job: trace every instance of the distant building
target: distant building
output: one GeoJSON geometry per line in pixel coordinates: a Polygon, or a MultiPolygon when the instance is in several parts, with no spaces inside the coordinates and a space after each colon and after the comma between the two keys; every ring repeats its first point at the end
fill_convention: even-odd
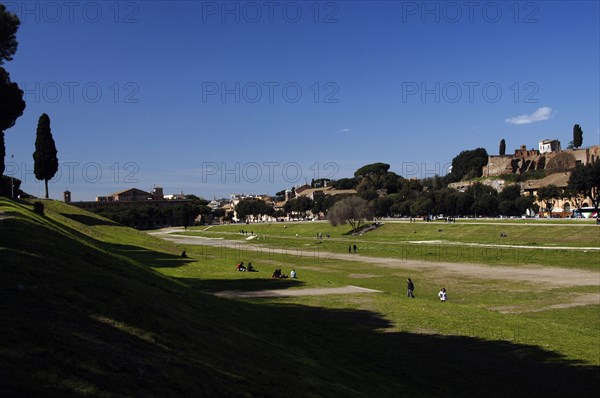
{"type": "Polygon", "coordinates": [[[540,154],[555,152],[557,152],[561,150],[560,142],[556,139],[545,139],[539,142],[539,150],[540,154]]]}
{"type": "Polygon", "coordinates": [[[112,193],[111,195],[95,197],[97,202],[135,202],[140,201],[151,200],[154,196],[150,193],[136,188],[132,188],[112,193]]]}
{"type": "Polygon", "coordinates": [[[131,188],[109,194],[105,196],[98,196],[95,201],[90,201],[70,202],[71,198],[71,194],[68,190],[64,194],[64,201],[81,208],[88,209],[100,208],[106,206],[136,206],[149,205],[157,207],[167,206],[185,203],[190,201],[184,197],[180,199],[180,195],[166,195],[172,199],[166,199],[162,187],[154,187],[150,193],[136,188],[131,188]]]}

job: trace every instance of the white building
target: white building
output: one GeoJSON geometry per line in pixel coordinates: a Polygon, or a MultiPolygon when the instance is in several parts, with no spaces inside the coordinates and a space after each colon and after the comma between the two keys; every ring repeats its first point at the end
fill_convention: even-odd
{"type": "Polygon", "coordinates": [[[539,150],[540,154],[554,152],[560,151],[561,149],[560,143],[561,142],[556,139],[550,140],[552,139],[545,139],[539,142],[539,150]]]}

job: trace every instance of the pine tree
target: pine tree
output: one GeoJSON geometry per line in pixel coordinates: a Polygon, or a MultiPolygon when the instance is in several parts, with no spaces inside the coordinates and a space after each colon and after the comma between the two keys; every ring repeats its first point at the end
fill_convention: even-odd
{"type": "Polygon", "coordinates": [[[48,199],[48,181],[56,174],[58,167],[57,151],[50,127],[50,119],[47,114],[43,114],[39,117],[35,146],[35,152],[33,153],[34,165],[34,172],[36,179],[45,181],[45,198],[48,199]]]}

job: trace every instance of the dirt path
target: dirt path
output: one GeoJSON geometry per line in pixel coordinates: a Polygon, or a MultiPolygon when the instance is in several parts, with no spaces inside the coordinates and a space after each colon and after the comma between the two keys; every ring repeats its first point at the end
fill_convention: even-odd
{"type": "Polygon", "coordinates": [[[272,297],[283,297],[306,296],[322,295],[341,294],[370,293],[377,293],[382,291],[349,285],[349,286],[333,288],[314,288],[279,290],[270,290],[248,291],[231,290],[218,292],[214,294],[219,297],[238,298],[272,297]]]}
{"type": "Polygon", "coordinates": [[[592,305],[600,305],[600,294],[594,293],[589,293],[585,294],[574,294],[569,297],[567,302],[560,303],[532,309],[528,309],[516,306],[509,306],[491,307],[490,310],[497,311],[504,314],[519,314],[524,313],[539,312],[556,309],[561,309],[592,305]]]}
{"type": "Polygon", "coordinates": [[[555,267],[548,267],[536,265],[504,266],[468,263],[432,262],[425,261],[372,257],[354,254],[292,250],[246,244],[244,242],[220,239],[182,236],[165,234],[157,234],[163,238],[178,244],[195,245],[232,245],[232,248],[240,248],[243,244],[243,250],[262,251],[267,251],[274,253],[314,258],[317,253],[319,257],[349,261],[357,261],[372,264],[379,267],[405,269],[412,269],[422,271],[435,271],[437,276],[457,276],[480,279],[491,279],[527,282],[546,285],[552,287],[585,286],[600,286],[600,270],[593,271],[555,267]]]}

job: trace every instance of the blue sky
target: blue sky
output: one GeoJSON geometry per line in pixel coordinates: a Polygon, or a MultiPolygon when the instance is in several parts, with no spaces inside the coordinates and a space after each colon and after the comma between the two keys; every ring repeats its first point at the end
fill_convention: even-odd
{"type": "Polygon", "coordinates": [[[43,196],[43,183],[34,181],[32,156],[38,117],[43,113],[50,115],[61,171],[50,186],[51,198],[61,198],[64,190],[72,191],[73,200],[87,200],[132,186],[149,191],[153,185],[163,186],[166,193],[191,193],[209,198],[238,193],[270,194],[317,177],[348,178],[359,166],[378,161],[389,163],[392,170],[407,177],[423,177],[445,173],[450,162],[461,150],[482,147],[497,155],[499,140],[505,138],[509,153],[523,143],[532,149],[543,138],[558,138],[566,148],[575,122],[583,126],[585,146],[600,144],[599,3],[595,1],[480,2],[369,2],[351,1],[329,2],[199,2],[140,1],[136,2],[38,2],[2,1],[23,20],[18,34],[19,48],[14,60],[4,65],[26,93],[27,108],[14,127],[6,132],[7,171],[24,180],[23,189],[35,195],[43,196]]]}

